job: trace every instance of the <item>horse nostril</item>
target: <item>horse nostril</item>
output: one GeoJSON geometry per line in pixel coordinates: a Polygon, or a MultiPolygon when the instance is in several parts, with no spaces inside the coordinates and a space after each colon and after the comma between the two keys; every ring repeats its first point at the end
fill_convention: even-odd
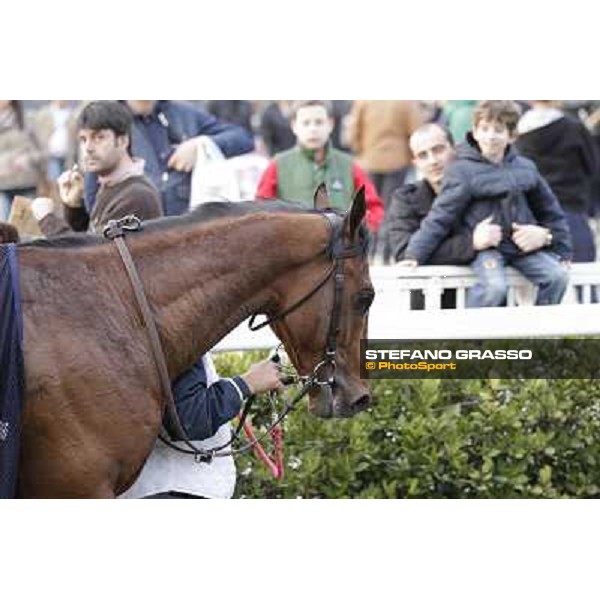
{"type": "Polygon", "coordinates": [[[371,402],[370,395],[366,394],[361,396],[357,401],[353,403],[353,408],[355,413],[361,412],[365,410],[370,406],[371,402]]]}

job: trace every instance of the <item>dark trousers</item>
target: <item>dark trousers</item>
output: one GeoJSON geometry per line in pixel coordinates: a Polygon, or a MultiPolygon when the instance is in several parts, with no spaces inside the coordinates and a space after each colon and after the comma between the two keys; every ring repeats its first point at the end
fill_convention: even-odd
{"type": "Polygon", "coordinates": [[[596,250],[594,237],[589,224],[587,215],[583,213],[575,213],[565,211],[565,214],[571,235],[574,253],[572,262],[576,263],[583,262],[594,262],[596,258],[596,250]]]}
{"type": "MultiPolygon", "coordinates": [[[[583,213],[577,213],[565,211],[565,214],[571,235],[573,247],[573,263],[592,262],[596,261],[596,248],[594,236],[589,224],[587,215],[583,213]]],[[[598,292],[597,287],[593,286],[591,290],[591,303],[598,303],[598,292]]],[[[582,304],[583,294],[580,286],[576,286],[575,289],[578,302],[582,304]]]]}

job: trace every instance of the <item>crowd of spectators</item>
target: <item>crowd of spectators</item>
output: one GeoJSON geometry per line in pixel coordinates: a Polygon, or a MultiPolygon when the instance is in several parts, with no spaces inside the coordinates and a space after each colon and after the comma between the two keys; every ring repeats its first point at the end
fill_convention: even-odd
{"type": "MultiPolygon", "coordinates": [[[[162,194],[166,214],[180,213],[189,206],[193,181],[190,175],[197,157],[194,150],[176,155],[183,169],[166,166],[178,147],[191,139],[202,138],[209,141],[201,148],[209,154],[211,139],[226,158],[230,158],[237,180],[236,199],[253,199],[260,195],[262,179],[274,161],[299,146],[293,123],[295,101],[284,100],[270,101],[213,100],[182,103],[153,103],[156,119],[141,113],[134,100],[127,103],[135,115],[133,151],[142,152],[147,174],[162,194]],[[247,136],[237,148],[226,140],[232,131],[220,128],[222,123],[233,125],[247,136]],[[161,126],[166,132],[165,143],[156,157],[147,149],[161,134],[161,126]],[[172,118],[169,112],[174,105],[182,119],[172,118]]],[[[372,230],[374,240],[372,261],[390,263],[401,259],[390,245],[389,231],[398,225],[390,220],[398,218],[390,203],[394,193],[424,178],[417,167],[409,142],[412,135],[423,124],[434,123],[445,126],[459,149],[473,125],[472,119],[476,101],[467,100],[431,101],[334,101],[327,101],[327,113],[333,119],[326,146],[339,157],[351,155],[354,167],[364,173],[368,187],[372,185],[383,206],[383,217],[372,230]]],[[[532,160],[565,211],[573,239],[575,262],[596,260],[596,218],[600,213],[600,170],[598,158],[600,139],[600,101],[516,101],[522,115],[515,132],[512,146],[517,153],[532,160]]],[[[61,174],[79,162],[75,123],[84,101],[0,101],[0,221],[8,220],[14,196],[54,197],[59,207],[57,181],[61,174]]],[[[86,179],[86,200],[95,193],[94,182],[86,179]]],[[[314,164],[315,171],[327,183],[327,171],[314,164]]]]}

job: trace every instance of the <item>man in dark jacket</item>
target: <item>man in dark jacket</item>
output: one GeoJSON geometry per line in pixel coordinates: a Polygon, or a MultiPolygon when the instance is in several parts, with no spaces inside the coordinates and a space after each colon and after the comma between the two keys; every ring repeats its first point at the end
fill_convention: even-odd
{"type": "MultiPolygon", "coordinates": [[[[406,184],[395,191],[391,198],[388,219],[388,230],[392,254],[396,261],[401,261],[412,235],[418,230],[423,219],[427,216],[441,188],[444,169],[454,159],[455,153],[452,136],[447,129],[437,124],[426,124],[417,129],[411,136],[409,143],[415,167],[423,179],[415,183],[406,184]]],[[[500,233],[500,227],[486,219],[477,225],[474,232],[454,226],[448,236],[440,244],[429,258],[426,264],[439,265],[462,265],[471,263],[475,257],[476,250],[474,244],[481,250],[492,247],[498,242],[500,233]]],[[[441,308],[456,308],[456,293],[454,289],[445,289],[441,299],[441,308]]],[[[424,309],[424,298],[422,290],[411,290],[411,310],[424,309]]]]}
{"type": "Polygon", "coordinates": [[[479,280],[468,296],[468,306],[499,306],[504,302],[507,286],[504,266],[510,264],[538,286],[537,304],[555,304],[561,302],[568,280],[566,266],[572,255],[571,239],[564,214],[556,198],[531,161],[517,155],[509,145],[519,117],[519,110],[512,101],[483,101],[478,104],[474,113],[474,125],[472,133],[468,134],[466,144],[459,147],[456,159],[445,172],[441,191],[430,212],[421,224],[420,230],[411,238],[405,253],[405,265],[424,264],[458,222],[472,232],[483,219],[500,226],[501,236],[494,248],[478,252],[472,266],[479,280]],[[539,249],[537,235],[531,236],[522,226],[528,224],[540,226],[536,231],[545,235],[546,252],[539,249]]]}
{"type": "Polygon", "coordinates": [[[548,183],[562,206],[569,226],[574,249],[573,262],[593,262],[596,258],[596,249],[593,235],[587,217],[591,202],[592,182],[598,170],[598,161],[592,136],[583,123],[561,111],[555,101],[532,101],[532,108],[520,119],[517,129],[519,135],[515,145],[520,154],[532,160],[548,183]]]}
{"type": "MultiPolygon", "coordinates": [[[[221,121],[208,113],[186,103],[166,100],[157,101],[147,100],[129,100],[125,102],[133,114],[133,123],[131,139],[131,153],[145,161],[144,172],[160,192],[165,215],[179,215],[188,211],[191,189],[191,173],[195,165],[198,148],[207,137],[218,146],[224,156],[228,158],[250,152],[254,149],[254,142],[251,134],[241,126],[221,121]]],[[[85,201],[89,211],[94,200],[97,184],[94,176],[86,176],[85,201]]]]}

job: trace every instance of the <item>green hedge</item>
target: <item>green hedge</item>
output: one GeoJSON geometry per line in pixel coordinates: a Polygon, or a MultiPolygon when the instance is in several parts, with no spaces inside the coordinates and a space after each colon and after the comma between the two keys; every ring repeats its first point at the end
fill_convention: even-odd
{"type": "MultiPolygon", "coordinates": [[[[238,478],[236,497],[257,498],[565,498],[600,496],[600,382],[581,380],[475,380],[453,381],[431,380],[379,380],[370,384],[376,400],[373,408],[352,419],[323,421],[307,413],[305,400],[285,421],[286,474],[282,481],[275,481],[260,462],[246,455],[237,458],[238,478]]],[[[265,353],[232,353],[215,356],[218,370],[224,376],[240,373],[265,353]]]]}

